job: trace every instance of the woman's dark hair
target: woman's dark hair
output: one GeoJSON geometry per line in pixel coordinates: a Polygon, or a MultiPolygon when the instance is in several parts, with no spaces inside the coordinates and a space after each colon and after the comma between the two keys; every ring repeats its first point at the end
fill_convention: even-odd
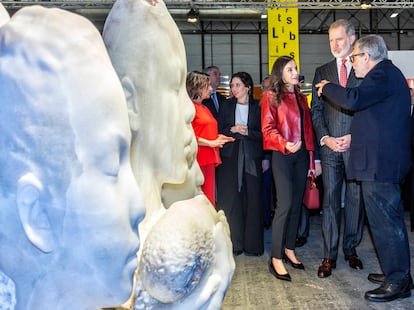
{"type": "Polygon", "coordinates": [[[231,77],[230,81],[230,85],[233,79],[233,78],[237,77],[241,80],[244,85],[244,86],[249,88],[249,98],[252,98],[253,96],[253,89],[254,87],[253,80],[250,74],[246,72],[236,72],[238,73],[234,73],[231,77]]]}
{"type": "Polygon", "coordinates": [[[283,96],[286,91],[286,86],[284,81],[283,80],[283,71],[285,67],[290,61],[294,60],[292,57],[288,56],[281,56],[274,62],[271,73],[271,85],[270,89],[276,93],[275,99],[276,99],[274,104],[278,107],[280,104],[283,96]]]}

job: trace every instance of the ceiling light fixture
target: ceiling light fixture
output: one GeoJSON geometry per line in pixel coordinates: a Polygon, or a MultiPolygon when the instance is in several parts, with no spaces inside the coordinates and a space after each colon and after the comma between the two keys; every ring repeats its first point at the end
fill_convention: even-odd
{"type": "Polygon", "coordinates": [[[372,4],[371,6],[371,1],[369,0],[361,0],[360,3],[361,9],[367,9],[371,8],[372,4]]]}
{"type": "Polygon", "coordinates": [[[398,10],[394,10],[390,16],[390,18],[395,18],[403,11],[400,9],[396,9],[398,10]]]}
{"type": "Polygon", "coordinates": [[[192,23],[194,23],[198,21],[199,16],[199,12],[194,9],[195,8],[191,8],[189,12],[188,12],[186,16],[187,18],[187,22],[192,23]]]}

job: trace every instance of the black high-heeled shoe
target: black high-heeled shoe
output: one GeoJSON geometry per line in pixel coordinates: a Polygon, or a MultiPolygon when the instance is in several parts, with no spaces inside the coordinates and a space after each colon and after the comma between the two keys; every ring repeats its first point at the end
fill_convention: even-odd
{"type": "Polygon", "coordinates": [[[281,280],[287,281],[291,281],[291,277],[290,277],[289,273],[283,274],[279,274],[275,269],[272,263],[272,261],[270,261],[269,268],[270,273],[278,279],[281,280]]]}
{"type": "Polygon", "coordinates": [[[304,267],[303,263],[295,263],[291,260],[289,258],[286,254],[284,254],[284,258],[285,262],[286,262],[290,263],[293,268],[298,269],[302,269],[303,271],[304,267]]]}

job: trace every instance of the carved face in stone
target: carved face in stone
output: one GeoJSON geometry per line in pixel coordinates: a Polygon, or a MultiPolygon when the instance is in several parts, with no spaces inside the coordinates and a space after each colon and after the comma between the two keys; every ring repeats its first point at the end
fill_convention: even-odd
{"type": "Polygon", "coordinates": [[[184,45],[178,29],[163,2],[156,4],[152,1],[137,0],[133,1],[120,0],[116,2],[106,22],[103,35],[105,43],[114,66],[121,80],[127,98],[130,116],[130,121],[133,132],[132,147],[134,151],[132,159],[134,171],[136,175],[141,173],[140,165],[152,168],[152,175],[161,183],[182,183],[195,159],[195,154],[197,147],[191,124],[195,111],[192,103],[187,94],[185,86],[186,72],[186,61],[184,45]]]}
{"type": "Polygon", "coordinates": [[[136,255],[139,245],[137,227],[144,214],[142,199],[130,165],[130,131],[124,93],[108,57],[99,33],[89,21],[77,15],[61,10],[33,6],[21,10],[15,14],[9,23],[0,28],[0,97],[0,164],[3,168],[0,177],[0,269],[16,283],[17,305],[25,309],[47,309],[52,303],[55,309],[92,309],[118,305],[127,300],[132,291],[133,273],[137,266],[136,255]]]}

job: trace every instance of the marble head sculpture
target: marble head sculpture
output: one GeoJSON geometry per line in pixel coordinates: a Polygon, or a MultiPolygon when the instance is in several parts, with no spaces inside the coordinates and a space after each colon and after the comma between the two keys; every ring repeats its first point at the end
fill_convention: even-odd
{"type": "Polygon", "coordinates": [[[163,1],[137,0],[117,0],[109,14],[104,28],[103,37],[113,64],[121,81],[127,100],[132,136],[132,154],[131,159],[135,176],[144,195],[147,211],[145,219],[139,226],[140,236],[143,243],[139,253],[140,260],[136,275],[136,290],[133,302],[135,309],[219,309],[232,278],[235,267],[227,220],[222,212],[217,212],[200,190],[203,178],[195,157],[197,146],[191,123],[195,113],[193,105],[187,94],[185,83],[187,71],[184,45],[178,29],[163,1]]]}
{"type": "Polygon", "coordinates": [[[141,258],[139,266],[136,297],[134,309],[191,309],[195,310],[204,309],[220,309],[225,294],[231,281],[235,266],[232,251],[229,228],[224,213],[216,211],[204,195],[199,195],[194,198],[177,202],[173,204],[158,221],[149,234],[143,246],[141,258]]]}
{"type": "Polygon", "coordinates": [[[144,232],[146,226],[152,226],[149,222],[163,207],[161,198],[163,195],[165,208],[175,201],[193,197],[201,192],[200,186],[204,180],[195,159],[197,146],[191,124],[195,111],[185,89],[186,69],[185,49],[180,33],[163,1],[139,0],[123,0],[116,1],[106,21],[103,33],[103,37],[113,64],[119,76],[126,95],[132,132],[132,162],[133,170],[144,196],[147,208],[147,215],[139,229],[144,232]],[[167,193],[160,193],[164,187],[168,187],[167,193]]]}
{"type": "Polygon", "coordinates": [[[0,271],[13,282],[16,294],[16,309],[94,309],[122,304],[130,296],[136,264],[136,253],[140,244],[137,232],[137,225],[144,215],[144,205],[130,165],[130,131],[124,93],[110,61],[99,33],[89,21],[75,14],[59,9],[46,9],[39,6],[21,8],[0,30],[0,271]]]}

